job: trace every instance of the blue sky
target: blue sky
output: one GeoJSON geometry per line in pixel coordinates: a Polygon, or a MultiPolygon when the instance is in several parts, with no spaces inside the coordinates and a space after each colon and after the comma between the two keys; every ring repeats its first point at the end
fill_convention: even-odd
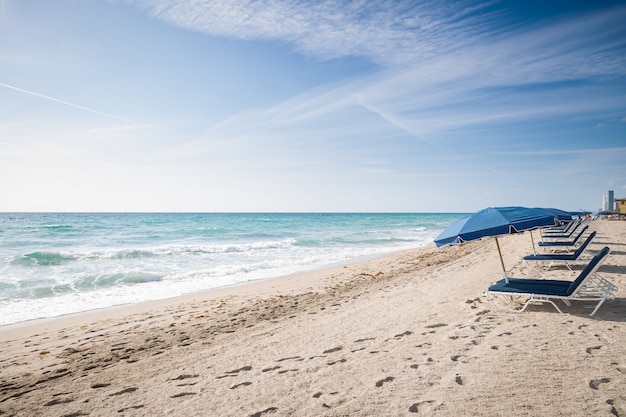
{"type": "Polygon", "coordinates": [[[613,1],[403,1],[191,0],[0,0],[0,211],[474,211],[490,206],[521,205],[596,210],[609,189],[618,197],[626,197],[626,3],[613,1]]]}

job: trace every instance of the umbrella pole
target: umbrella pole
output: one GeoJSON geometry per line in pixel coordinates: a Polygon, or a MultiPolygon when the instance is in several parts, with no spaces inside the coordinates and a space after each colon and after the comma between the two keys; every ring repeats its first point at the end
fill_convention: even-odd
{"type": "Polygon", "coordinates": [[[501,264],[503,271],[503,275],[505,279],[505,282],[508,283],[508,278],[501,251],[499,243],[497,237],[495,237],[495,239],[498,251],[500,258],[501,264]]]}

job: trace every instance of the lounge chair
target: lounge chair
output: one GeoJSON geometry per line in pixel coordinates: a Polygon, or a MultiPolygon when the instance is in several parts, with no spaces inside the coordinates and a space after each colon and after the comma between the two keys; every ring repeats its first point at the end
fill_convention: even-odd
{"type": "Polygon", "coordinates": [[[582,223],[579,221],[570,223],[570,226],[574,225],[574,227],[569,227],[563,230],[555,230],[549,229],[543,232],[542,237],[545,238],[558,238],[565,239],[570,238],[579,227],[582,223]]]}
{"type": "Polygon", "coordinates": [[[552,226],[544,230],[544,233],[566,233],[570,231],[575,225],[579,224],[582,220],[580,218],[578,219],[566,221],[562,221],[558,226],[552,226]]]}
{"type": "Polygon", "coordinates": [[[555,253],[527,255],[522,259],[525,261],[550,262],[550,264],[544,269],[549,270],[553,263],[564,263],[571,271],[571,264],[576,261],[583,260],[582,255],[591,241],[596,236],[596,232],[594,230],[577,249],[573,254],[555,254],[555,253]]]}
{"type": "Polygon", "coordinates": [[[558,249],[563,249],[568,250],[572,247],[575,247],[581,236],[585,233],[589,226],[587,224],[573,240],[563,241],[542,241],[538,242],[538,246],[545,247],[549,247],[553,249],[557,248],[558,249]]]}
{"type": "Polygon", "coordinates": [[[594,315],[606,299],[612,299],[617,287],[599,275],[597,271],[602,262],[606,259],[610,252],[609,247],[605,247],[596,254],[574,281],[549,280],[517,278],[508,278],[508,283],[503,279],[493,285],[485,292],[485,296],[495,308],[502,311],[523,312],[530,304],[545,303],[551,303],[558,312],[563,313],[554,301],[561,300],[569,306],[571,301],[598,301],[590,316],[594,315]],[[502,296],[506,298],[517,297],[524,297],[528,298],[521,309],[507,309],[499,307],[492,298],[494,296],[502,296]]]}

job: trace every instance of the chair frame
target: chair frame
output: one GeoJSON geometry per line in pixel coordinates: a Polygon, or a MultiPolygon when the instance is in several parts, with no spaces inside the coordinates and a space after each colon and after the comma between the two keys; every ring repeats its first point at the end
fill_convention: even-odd
{"type": "Polygon", "coordinates": [[[592,257],[584,256],[583,255],[591,241],[595,237],[597,232],[593,231],[577,249],[574,253],[568,254],[550,253],[546,253],[527,255],[522,259],[526,262],[550,262],[548,266],[544,267],[545,270],[549,270],[554,263],[564,263],[568,269],[572,270],[572,265],[574,262],[586,260],[587,262],[592,257]]]}
{"type": "Polygon", "coordinates": [[[577,221],[569,223],[567,228],[562,230],[553,229],[551,228],[547,230],[542,233],[542,238],[556,239],[561,238],[561,239],[566,238],[571,238],[575,231],[581,226],[582,222],[578,219],[577,221]]]}
{"type": "Polygon", "coordinates": [[[572,281],[514,278],[508,278],[509,282],[499,281],[485,292],[486,299],[499,311],[520,313],[525,311],[530,305],[548,303],[552,305],[560,313],[564,312],[556,305],[555,300],[562,300],[566,306],[571,306],[571,301],[598,301],[590,315],[594,315],[607,299],[614,299],[614,292],[618,290],[616,286],[601,276],[597,271],[610,252],[610,248],[606,247],[595,255],[576,280],[572,281]],[[493,296],[500,296],[510,300],[514,297],[524,297],[528,298],[521,309],[513,309],[503,308],[494,302],[493,296]],[[580,278],[579,283],[571,293],[567,294],[569,287],[580,278]],[[595,265],[588,270],[589,266],[595,261],[595,265]]]}
{"type": "Polygon", "coordinates": [[[550,250],[553,252],[560,251],[564,251],[570,253],[573,249],[577,247],[577,244],[582,236],[587,230],[589,226],[587,224],[573,240],[565,241],[540,241],[537,245],[541,247],[545,250],[550,250]]]}

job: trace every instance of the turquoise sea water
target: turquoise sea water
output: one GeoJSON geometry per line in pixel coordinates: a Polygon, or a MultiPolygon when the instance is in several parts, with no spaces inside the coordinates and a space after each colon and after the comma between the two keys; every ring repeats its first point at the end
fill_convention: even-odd
{"type": "Polygon", "coordinates": [[[416,214],[353,214],[225,213],[181,214],[101,213],[1,213],[0,218],[0,325],[144,301],[166,298],[192,292],[325,267],[426,245],[430,243],[448,225],[461,218],[463,214],[420,213],[416,214]]]}

